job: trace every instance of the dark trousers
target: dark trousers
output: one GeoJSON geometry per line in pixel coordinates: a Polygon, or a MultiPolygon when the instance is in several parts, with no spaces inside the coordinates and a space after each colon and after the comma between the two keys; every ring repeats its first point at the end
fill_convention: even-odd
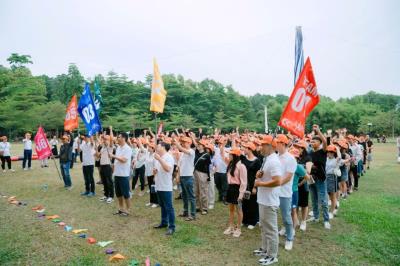
{"type": "Polygon", "coordinates": [[[140,187],[141,191],[144,191],[145,187],[145,179],[144,181],[145,173],[145,165],[141,166],[143,167],[137,168],[135,169],[135,173],[134,177],[132,181],[132,190],[134,190],[138,180],[140,177],[140,187]]]}
{"type": "Polygon", "coordinates": [[[32,150],[24,150],[24,154],[22,166],[24,169],[26,166],[26,162],[28,162],[28,167],[31,168],[32,152],[32,150]]]}
{"type": "Polygon", "coordinates": [[[60,162],[60,168],[64,183],[64,187],[71,187],[72,185],[70,174],[69,172],[70,168],[70,162],[60,162]]]}
{"type": "Polygon", "coordinates": [[[114,186],[112,178],[112,169],[111,165],[100,165],[100,176],[102,183],[104,187],[104,196],[108,198],[113,198],[114,196],[114,186]]]}
{"type": "Polygon", "coordinates": [[[175,214],[173,206],[172,197],[172,191],[157,191],[158,198],[160,207],[161,207],[161,225],[168,225],[169,230],[170,229],[175,230],[175,214]]]}
{"type": "Polygon", "coordinates": [[[357,188],[358,188],[358,182],[359,178],[358,169],[356,165],[355,166],[351,166],[350,168],[350,172],[353,174],[354,182],[354,187],[357,188]]]}
{"type": "Polygon", "coordinates": [[[5,169],[5,162],[7,162],[8,168],[10,171],[11,167],[11,157],[9,156],[0,156],[1,162],[1,166],[4,171],[5,169]]]}
{"type": "Polygon", "coordinates": [[[157,193],[155,190],[155,188],[152,189],[152,185],[155,185],[154,176],[149,176],[147,177],[148,181],[148,184],[150,192],[150,203],[154,204],[158,204],[158,200],[157,193]]]}
{"type": "Polygon", "coordinates": [[[85,188],[86,192],[90,192],[94,193],[95,191],[95,184],[93,175],[94,169],[94,165],[86,165],[88,166],[83,166],[83,172],[85,184],[85,188]]]}
{"type": "Polygon", "coordinates": [[[250,199],[246,200],[246,199],[243,200],[243,204],[242,208],[243,212],[243,221],[242,223],[246,225],[251,225],[255,226],[259,220],[259,209],[257,201],[257,195],[255,195],[251,194],[250,199]]]}
{"type": "Polygon", "coordinates": [[[219,201],[225,201],[228,187],[227,178],[227,174],[225,173],[215,173],[214,176],[214,181],[218,191],[219,195],[219,201]]]}

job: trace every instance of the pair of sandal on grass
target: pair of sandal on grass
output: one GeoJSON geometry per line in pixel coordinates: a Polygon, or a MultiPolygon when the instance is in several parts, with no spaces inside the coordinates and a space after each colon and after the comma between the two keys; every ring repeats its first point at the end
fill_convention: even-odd
{"type": "Polygon", "coordinates": [[[119,210],[117,212],[112,215],[117,215],[126,217],[130,215],[129,213],[119,210]]]}

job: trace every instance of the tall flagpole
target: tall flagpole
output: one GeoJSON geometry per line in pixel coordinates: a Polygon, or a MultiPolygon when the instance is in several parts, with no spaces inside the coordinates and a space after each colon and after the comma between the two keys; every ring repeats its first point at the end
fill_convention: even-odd
{"type": "Polygon", "coordinates": [[[268,106],[264,105],[264,115],[265,129],[265,133],[268,133],[269,130],[268,125],[268,118],[267,111],[267,107],[268,106]]]}

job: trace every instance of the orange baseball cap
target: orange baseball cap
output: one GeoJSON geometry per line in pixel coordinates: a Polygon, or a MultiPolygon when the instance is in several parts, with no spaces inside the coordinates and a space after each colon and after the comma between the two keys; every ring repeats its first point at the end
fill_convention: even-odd
{"type": "Polygon", "coordinates": [[[192,144],[192,139],[188,137],[182,137],[180,141],[182,142],[186,142],[190,144],[192,144]]]}
{"type": "Polygon", "coordinates": [[[293,144],[294,146],[299,147],[306,149],[308,146],[307,142],[303,140],[301,140],[298,142],[293,144]]]}
{"type": "Polygon", "coordinates": [[[281,143],[288,144],[289,142],[289,140],[287,136],[283,134],[278,134],[276,138],[275,138],[277,143],[281,143]]]}
{"type": "Polygon", "coordinates": [[[272,136],[270,135],[267,135],[263,136],[263,137],[260,142],[261,142],[262,146],[264,144],[268,144],[274,146],[276,146],[276,142],[272,136]]]}
{"type": "Polygon", "coordinates": [[[208,142],[207,141],[202,139],[202,140],[199,141],[199,145],[200,144],[206,147],[208,144],[208,142]]]}
{"type": "Polygon", "coordinates": [[[327,150],[329,152],[336,152],[336,146],[331,144],[332,145],[328,145],[327,150]]]}
{"type": "Polygon", "coordinates": [[[240,149],[236,148],[235,148],[231,150],[230,149],[229,153],[234,155],[239,156],[241,155],[241,153],[240,149]]]}
{"type": "Polygon", "coordinates": [[[246,143],[243,143],[242,146],[250,149],[253,151],[257,150],[256,149],[256,145],[254,143],[250,142],[246,143]]]}

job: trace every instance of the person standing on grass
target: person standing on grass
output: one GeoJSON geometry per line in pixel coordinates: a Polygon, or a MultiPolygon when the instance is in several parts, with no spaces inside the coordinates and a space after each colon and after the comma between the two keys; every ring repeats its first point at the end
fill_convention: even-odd
{"type": "Polygon", "coordinates": [[[82,152],[82,167],[85,184],[85,191],[80,194],[83,196],[91,197],[95,196],[95,185],[94,178],[93,173],[94,175],[95,153],[96,153],[95,148],[94,141],[93,137],[87,136],[86,134],[85,139],[82,143],[78,145],[78,153],[82,152]]]}
{"type": "Polygon", "coordinates": [[[113,153],[109,153],[109,157],[114,160],[114,169],[113,173],[114,175],[115,189],[115,193],[118,200],[118,211],[113,215],[128,216],[129,214],[130,206],[131,206],[129,189],[130,189],[129,179],[131,166],[131,161],[132,151],[131,147],[127,144],[128,136],[125,132],[121,132],[118,136],[117,140],[118,144],[115,155],[113,153]]]}
{"type": "Polygon", "coordinates": [[[358,168],[359,162],[362,158],[362,152],[360,147],[357,143],[355,137],[349,134],[348,139],[350,144],[349,147],[351,151],[351,158],[350,175],[354,181],[355,182],[351,182],[352,186],[350,188],[350,192],[352,192],[353,187],[356,191],[358,190],[359,180],[359,173],[358,168]]]}
{"type": "Polygon", "coordinates": [[[335,172],[335,169],[339,169],[341,161],[341,156],[339,148],[334,145],[329,145],[327,148],[327,153],[326,168],[325,168],[327,180],[327,190],[331,204],[329,215],[329,218],[332,219],[337,213],[337,200],[336,196],[337,192],[337,176],[335,172]]]}
{"type": "Polygon", "coordinates": [[[366,162],[366,166],[368,170],[370,167],[370,165],[372,161],[372,155],[373,143],[368,134],[366,137],[367,154],[366,162]]]}
{"type": "Polygon", "coordinates": [[[153,170],[154,172],[154,165],[155,161],[154,158],[155,146],[154,142],[150,142],[148,145],[148,155],[146,159],[145,168],[145,172],[148,182],[148,184],[150,192],[150,202],[145,205],[154,208],[158,207],[158,200],[157,193],[155,189],[154,175],[153,170]]]}
{"type": "Polygon", "coordinates": [[[242,208],[243,197],[247,187],[247,170],[244,164],[241,163],[240,158],[241,152],[239,148],[234,148],[229,151],[229,159],[225,160],[228,162],[227,172],[228,184],[227,199],[229,210],[229,226],[224,232],[225,235],[233,235],[233,237],[240,237],[241,233],[241,229],[243,217],[243,213],[242,208]],[[237,227],[234,226],[234,219],[235,211],[237,214],[237,227]]]}
{"type": "Polygon", "coordinates": [[[194,175],[193,177],[194,169],[195,151],[191,148],[192,140],[191,138],[185,136],[181,138],[181,144],[175,138],[174,142],[177,148],[182,154],[178,162],[179,172],[179,181],[182,187],[182,191],[183,207],[184,208],[183,213],[179,214],[180,217],[185,217],[185,221],[191,221],[196,219],[196,200],[194,192],[194,175]]]}
{"type": "Polygon", "coordinates": [[[244,155],[241,155],[241,161],[245,166],[247,170],[247,190],[250,194],[248,198],[243,198],[243,224],[247,226],[251,231],[255,226],[259,220],[258,206],[257,201],[257,188],[253,186],[255,181],[257,172],[261,167],[261,160],[255,156],[256,146],[253,142],[242,143],[242,148],[244,152],[244,155]]]}
{"type": "Polygon", "coordinates": [[[73,159],[72,156],[72,147],[70,144],[70,138],[67,134],[62,137],[62,144],[60,148],[60,152],[59,154],[52,157],[59,158],[60,162],[60,168],[64,183],[64,188],[68,190],[72,190],[72,184],[70,174],[70,165],[73,159]]]}
{"type": "Polygon", "coordinates": [[[58,156],[58,140],[56,135],[55,134],[51,140],[50,140],[49,144],[51,145],[52,149],[52,154],[56,156],[57,154],[58,156]]]}
{"type": "Polygon", "coordinates": [[[264,257],[259,260],[260,265],[269,265],[278,262],[278,247],[279,243],[278,228],[278,210],[280,202],[279,199],[280,188],[282,172],[282,166],[278,156],[275,152],[276,143],[272,136],[268,135],[262,138],[261,143],[262,147],[260,151],[264,158],[262,168],[257,172],[256,177],[255,186],[258,190],[257,195],[257,201],[259,205],[259,209],[261,233],[261,247],[253,252],[254,255],[264,257]]]}
{"type": "Polygon", "coordinates": [[[0,142],[0,153],[1,165],[3,172],[6,172],[5,163],[7,162],[8,169],[12,172],[14,172],[14,169],[12,169],[11,156],[11,151],[10,153],[11,145],[7,140],[7,137],[5,136],[2,137],[2,142],[0,142]]]}
{"type": "Polygon", "coordinates": [[[325,229],[330,229],[329,217],[327,189],[326,172],[325,173],[327,154],[326,150],[327,146],[327,142],[325,137],[320,130],[318,125],[313,125],[314,136],[311,142],[313,150],[310,154],[312,161],[313,165],[311,169],[311,174],[315,182],[314,184],[310,185],[310,190],[312,198],[313,212],[313,222],[319,222],[319,204],[322,205],[324,224],[325,229]]]}
{"type": "Polygon", "coordinates": [[[112,165],[110,154],[113,154],[113,148],[110,136],[106,135],[101,138],[103,139],[96,154],[96,157],[99,158],[100,166],[100,176],[104,189],[104,196],[100,198],[100,201],[105,201],[112,204],[114,196],[114,186],[112,176],[112,170],[111,163],[112,165]]]}
{"type": "Polygon", "coordinates": [[[341,167],[340,165],[341,174],[339,184],[339,189],[338,198],[340,197],[340,193],[343,199],[347,199],[347,184],[349,176],[350,161],[351,159],[350,155],[348,153],[348,146],[346,142],[342,140],[338,142],[338,144],[341,150],[340,149],[341,157],[341,167]]]}
{"type": "Polygon", "coordinates": [[[174,160],[172,156],[168,151],[170,150],[170,144],[163,141],[157,145],[156,151],[154,155],[155,163],[154,171],[155,179],[155,187],[157,192],[160,208],[161,206],[161,223],[153,228],[157,229],[169,227],[166,235],[173,235],[175,231],[175,213],[173,205],[173,186],[172,177],[174,165],[174,160]]]}
{"type": "Polygon", "coordinates": [[[297,167],[297,163],[294,157],[288,152],[288,148],[289,140],[286,135],[282,134],[278,134],[276,138],[276,150],[278,153],[282,168],[282,175],[279,201],[280,199],[280,207],[283,224],[284,226],[279,233],[281,235],[286,235],[285,250],[292,250],[294,237],[294,227],[291,214],[292,212],[292,197],[293,177],[297,167]]]}
{"type": "Polygon", "coordinates": [[[138,149],[136,157],[136,159],[134,167],[135,167],[134,176],[132,182],[132,192],[135,189],[138,179],[140,179],[140,191],[139,195],[140,197],[144,195],[145,185],[145,166],[146,158],[148,157],[148,153],[147,149],[143,144],[139,138],[137,141],[138,149]]]}
{"type": "Polygon", "coordinates": [[[23,140],[24,148],[23,161],[22,166],[23,170],[31,170],[32,151],[32,147],[31,134],[26,132],[25,137],[23,140]]]}
{"type": "Polygon", "coordinates": [[[223,202],[223,204],[227,205],[226,199],[226,195],[228,186],[227,181],[227,165],[225,161],[224,161],[220,151],[223,150],[229,151],[230,150],[225,148],[226,143],[226,139],[225,138],[221,136],[217,141],[218,145],[219,146],[215,148],[215,155],[213,159],[213,165],[215,169],[214,179],[218,192],[218,198],[220,202],[223,202]]]}

